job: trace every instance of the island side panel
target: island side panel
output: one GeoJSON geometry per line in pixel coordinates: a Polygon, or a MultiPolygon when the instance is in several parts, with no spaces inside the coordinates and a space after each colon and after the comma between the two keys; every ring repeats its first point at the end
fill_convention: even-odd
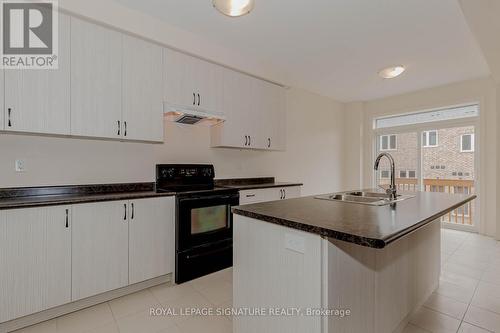
{"type": "MultiPolygon", "coordinates": [[[[322,303],[322,264],[321,237],[317,235],[234,214],[234,241],[233,280],[233,307],[238,308],[320,308],[322,303]]],[[[233,320],[233,333],[318,333],[322,332],[322,321],[320,317],[294,316],[236,316],[233,320]]]]}
{"type": "Polygon", "coordinates": [[[349,318],[340,319],[335,317],[328,318],[328,325],[327,332],[344,333],[368,332],[379,333],[401,332],[413,312],[418,309],[438,286],[440,271],[440,221],[435,221],[392,243],[383,249],[373,249],[332,239],[324,240],[327,244],[327,251],[324,256],[328,270],[327,295],[328,308],[345,308],[350,309],[352,313],[349,318]]]}
{"type": "Polygon", "coordinates": [[[326,244],[324,257],[326,262],[327,272],[326,278],[328,279],[323,290],[327,299],[326,306],[329,309],[345,309],[351,312],[350,316],[342,317],[331,316],[327,318],[327,327],[324,332],[346,333],[373,332],[374,324],[374,318],[375,274],[376,270],[375,265],[376,250],[375,249],[333,239],[323,239],[326,244]]]}

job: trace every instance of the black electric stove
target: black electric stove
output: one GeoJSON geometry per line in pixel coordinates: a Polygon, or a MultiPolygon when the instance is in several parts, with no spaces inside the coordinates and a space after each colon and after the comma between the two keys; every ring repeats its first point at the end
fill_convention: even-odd
{"type": "Polygon", "coordinates": [[[232,266],[232,220],[231,207],[239,204],[239,197],[238,190],[214,186],[215,171],[213,165],[189,164],[162,164],[156,166],[156,191],[161,192],[176,192],[176,260],[175,283],[181,283],[232,266]]]}

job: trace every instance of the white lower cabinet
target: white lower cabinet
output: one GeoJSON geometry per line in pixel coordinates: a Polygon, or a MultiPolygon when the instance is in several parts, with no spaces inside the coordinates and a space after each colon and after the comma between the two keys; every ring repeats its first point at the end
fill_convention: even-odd
{"type": "Polygon", "coordinates": [[[141,199],[42,207],[35,208],[0,210],[0,324],[5,322],[136,283],[173,273],[175,264],[175,238],[174,231],[175,197],[158,197],[141,199]]]}
{"type": "Polygon", "coordinates": [[[129,206],[130,211],[129,216],[129,283],[131,284],[143,281],[170,273],[174,271],[175,261],[174,227],[175,215],[175,197],[143,199],[130,201],[129,206]]]}
{"type": "Polygon", "coordinates": [[[50,207],[22,209],[0,210],[0,323],[67,303],[71,301],[71,206],[55,206],[50,207]]]}
{"type": "Polygon", "coordinates": [[[301,186],[287,186],[285,187],[278,187],[258,189],[248,190],[240,190],[240,205],[249,204],[270,201],[281,200],[300,197],[301,193],[301,186]]]}
{"type": "Polygon", "coordinates": [[[107,202],[73,205],[72,251],[72,301],[77,300],[122,287],[128,285],[128,201],[113,201],[107,202]]]}

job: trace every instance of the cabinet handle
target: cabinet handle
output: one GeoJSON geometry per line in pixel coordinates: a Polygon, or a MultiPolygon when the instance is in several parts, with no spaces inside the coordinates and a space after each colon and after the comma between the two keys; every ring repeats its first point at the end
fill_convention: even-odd
{"type": "Polygon", "coordinates": [[[286,199],[286,191],[287,190],[283,189],[283,199],[286,199]]]}
{"type": "Polygon", "coordinates": [[[117,123],[118,127],[117,125],[118,128],[117,133],[118,136],[120,136],[121,124],[120,120],[118,120],[117,123]]]}
{"type": "Polygon", "coordinates": [[[251,146],[251,136],[247,136],[249,137],[249,144],[247,145],[251,146]]]}
{"type": "Polygon", "coordinates": [[[12,127],[11,116],[12,109],[10,108],[8,108],[8,127],[12,127]]]}
{"type": "Polygon", "coordinates": [[[65,209],[65,227],[68,228],[69,228],[69,209],[65,209]]]}
{"type": "Polygon", "coordinates": [[[284,190],[280,189],[280,200],[283,199],[283,191],[284,190]]]}
{"type": "Polygon", "coordinates": [[[245,146],[249,145],[248,144],[248,137],[249,136],[245,135],[245,146]]]}
{"type": "Polygon", "coordinates": [[[124,121],[124,136],[127,136],[127,121],[124,121]]]}
{"type": "Polygon", "coordinates": [[[198,106],[200,106],[201,100],[200,94],[198,92],[197,96],[198,94],[198,106]]]}
{"type": "Polygon", "coordinates": [[[268,148],[272,147],[271,146],[271,140],[272,139],[268,138],[268,148]]]}
{"type": "Polygon", "coordinates": [[[134,203],[131,203],[131,210],[132,208],[131,215],[131,219],[134,219],[135,211],[134,207],[134,203]]]}
{"type": "Polygon", "coordinates": [[[197,104],[196,103],[196,96],[194,92],[193,93],[193,105],[197,104]]]}
{"type": "Polygon", "coordinates": [[[254,197],[255,197],[255,194],[247,194],[246,196],[247,198],[254,197]]]}
{"type": "Polygon", "coordinates": [[[127,220],[127,204],[124,204],[124,220],[127,220]]]}

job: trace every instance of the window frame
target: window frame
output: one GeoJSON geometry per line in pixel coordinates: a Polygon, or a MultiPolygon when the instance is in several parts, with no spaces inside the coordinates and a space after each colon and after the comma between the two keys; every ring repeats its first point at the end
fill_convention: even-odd
{"type": "Polygon", "coordinates": [[[438,147],[439,143],[439,139],[438,130],[424,130],[426,131],[422,131],[422,148],[433,148],[438,147]],[[429,142],[430,134],[431,132],[435,132],[436,134],[436,144],[434,145],[430,145],[429,142]],[[425,145],[423,138],[425,135],[425,145]]]}
{"type": "Polygon", "coordinates": [[[466,134],[461,134],[460,137],[460,152],[463,153],[467,153],[474,152],[475,150],[475,133],[468,133],[466,134]],[[470,136],[471,138],[471,149],[469,150],[464,150],[463,147],[463,137],[465,137],[466,136],[470,136]]]}
{"type": "Polygon", "coordinates": [[[379,149],[381,152],[384,151],[396,151],[397,149],[398,144],[397,134],[384,134],[379,136],[379,149]],[[387,142],[388,146],[387,149],[383,149],[382,143],[383,139],[383,137],[387,137],[387,142]],[[395,147],[393,148],[389,147],[391,146],[391,140],[390,140],[393,135],[395,139],[395,147]]]}

